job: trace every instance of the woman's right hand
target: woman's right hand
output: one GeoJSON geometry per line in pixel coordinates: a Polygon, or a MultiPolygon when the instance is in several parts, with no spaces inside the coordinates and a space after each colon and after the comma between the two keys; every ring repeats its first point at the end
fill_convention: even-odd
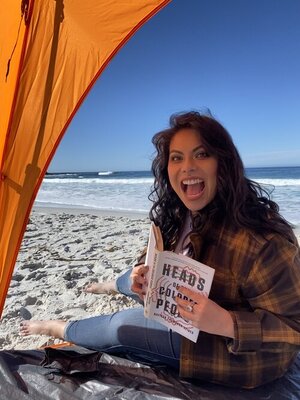
{"type": "Polygon", "coordinates": [[[144,301],[144,297],[146,293],[148,283],[146,279],[146,275],[149,269],[149,267],[143,264],[133,267],[130,277],[131,279],[131,290],[139,296],[142,301],[144,301]]]}

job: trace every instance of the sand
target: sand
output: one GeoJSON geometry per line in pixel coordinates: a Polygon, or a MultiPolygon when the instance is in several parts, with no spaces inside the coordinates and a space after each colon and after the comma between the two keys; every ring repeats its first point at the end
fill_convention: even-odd
{"type": "MultiPolygon", "coordinates": [[[[58,343],[59,341],[43,336],[32,336],[24,337],[19,335],[19,325],[23,318],[42,319],[79,319],[95,315],[112,313],[122,309],[140,306],[132,300],[120,294],[114,295],[98,295],[84,292],[84,287],[91,281],[107,281],[113,279],[133,265],[147,243],[150,222],[146,215],[115,213],[81,209],[36,208],[32,211],[16,264],[8,293],[5,306],[0,323],[0,349],[31,349],[38,348],[47,344],[58,343]]],[[[297,237],[300,241],[300,231],[296,230],[297,237]]]]}
{"type": "Polygon", "coordinates": [[[46,344],[59,341],[50,340],[45,336],[33,336],[23,337],[19,335],[19,327],[22,317],[32,316],[32,319],[79,319],[95,315],[106,314],[130,307],[139,306],[135,302],[122,295],[97,295],[84,292],[84,287],[90,282],[111,280],[134,264],[147,242],[150,223],[146,215],[124,214],[107,215],[110,213],[90,210],[70,209],[66,210],[46,208],[47,209],[33,209],[22,244],[12,278],[0,324],[0,349],[28,349],[37,348],[46,344]]]}

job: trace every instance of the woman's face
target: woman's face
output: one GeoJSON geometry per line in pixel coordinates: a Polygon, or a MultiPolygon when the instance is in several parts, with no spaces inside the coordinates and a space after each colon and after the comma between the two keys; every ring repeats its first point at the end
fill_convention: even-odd
{"type": "Polygon", "coordinates": [[[189,210],[194,211],[201,210],[213,200],[216,194],[217,188],[217,168],[218,164],[216,158],[208,154],[202,143],[201,135],[196,130],[189,128],[185,128],[178,131],[171,140],[169,149],[168,172],[169,180],[172,187],[180,199],[189,210]]]}

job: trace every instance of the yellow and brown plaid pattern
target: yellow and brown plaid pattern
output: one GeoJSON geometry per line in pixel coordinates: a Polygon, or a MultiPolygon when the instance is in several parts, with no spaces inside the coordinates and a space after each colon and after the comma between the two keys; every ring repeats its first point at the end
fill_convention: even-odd
{"type": "Polygon", "coordinates": [[[234,340],[201,332],[196,345],[183,337],[181,356],[181,376],[248,388],[252,388],[273,380],[283,375],[296,356],[300,348],[300,258],[299,247],[296,240],[292,243],[276,234],[268,235],[264,238],[246,230],[235,230],[223,227],[214,229],[206,239],[192,233],[191,239],[197,259],[215,269],[215,275],[210,295],[211,299],[230,311],[234,322],[235,334],[234,340]]]}

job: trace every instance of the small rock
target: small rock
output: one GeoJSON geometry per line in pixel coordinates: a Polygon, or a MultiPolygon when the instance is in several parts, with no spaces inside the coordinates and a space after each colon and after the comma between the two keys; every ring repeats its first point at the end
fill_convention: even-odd
{"type": "Polygon", "coordinates": [[[26,320],[30,320],[32,318],[32,314],[31,313],[27,308],[23,307],[21,307],[19,311],[19,313],[20,317],[26,320]]]}

